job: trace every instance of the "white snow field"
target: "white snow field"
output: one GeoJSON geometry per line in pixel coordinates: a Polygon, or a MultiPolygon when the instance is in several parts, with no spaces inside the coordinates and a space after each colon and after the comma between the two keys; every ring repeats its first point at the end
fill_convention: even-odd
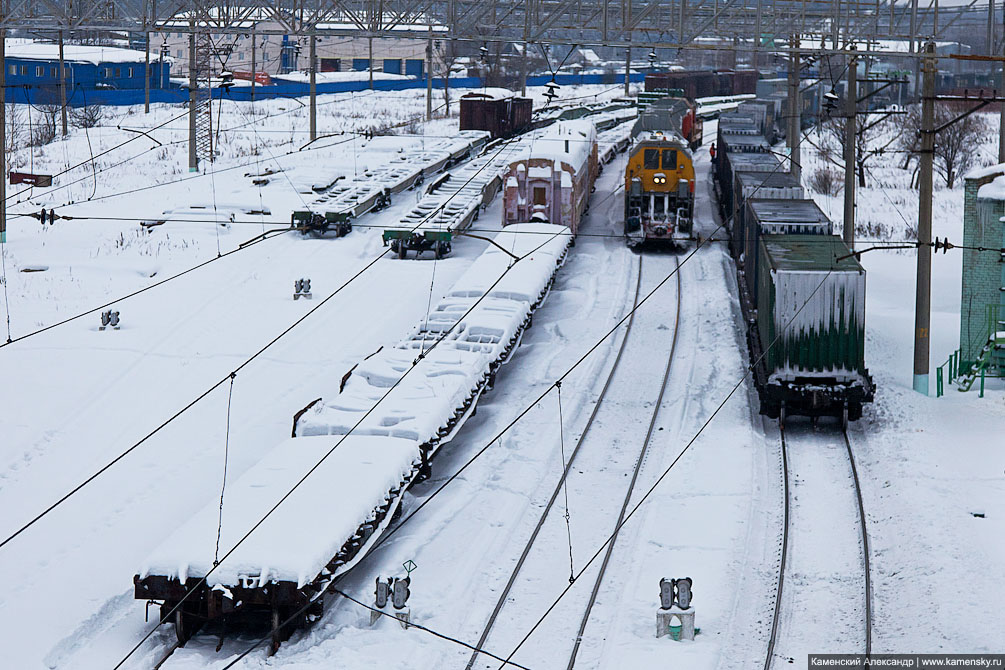
{"type": "MultiPolygon", "coordinates": [[[[374,166],[362,137],[336,134],[299,151],[307,141],[303,100],[222,104],[220,156],[209,172],[188,175],[183,108],[117,109],[100,126],[13,156],[13,169],[56,173],[82,162],[48,188],[23,192],[9,200],[10,212],[35,212],[43,206],[75,218],[44,226],[29,217],[10,218],[3,253],[11,337],[19,337],[209,260],[209,265],[111,306],[121,312],[121,329],[100,331],[98,311],[0,349],[0,541],[215,384],[209,394],[0,551],[0,630],[4,630],[4,668],[113,668],[157,623],[133,597],[132,577],[152,552],[220,496],[229,424],[228,486],[269,466],[261,460],[291,434],[293,413],[337,387],[345,372],[362,359],[407,337],[437,303],[465,299],[446,295],[488,243],[458,236],[450,256],[437,262],[384,258],[380,231],[398,224],[417,203],[419,190],[400,193],[390,208],[361,218],[347,237],[314,239],[286,232],[212,261],[266,230],[289,225],[289,214],[315,199],[310,187],[337,173],[356,174],[374,166]],[[195,215],[144,230],[138,221],[215,201],[228,226],[195,215]],[[292,282],[310,277],[314,299],[293,301],[292,282]],[[227,375],[261,351],[232,381],[227,375]]],[[[632,504],[659,482],[622,530],[579,651],[577,667],[626,668],[678,665],[703,670],[761,667],[770,622],[781,515],[778,444],[772,425],[762,422],[748,382],[701,428],[740,380],[746,364],[733,269],[723,244],[713,244],[682,260],[678,352],[632,504]],[[660,577],[693,577],[698,639],[682,643],[654,636],[660,577]],[[665,478],[659,478],[700,429],[701,434],[665,478]]],[[[914,252],[867,252],[867,363],[878,385],[877,399],[850,432],[864,491],[873,559],[876,652],[1000,651],[1005,635],[999,623],[1005,543],[1002,428],[1005,423],[1005,387],[992,381],[984,398],[950,388],[942,399],[911,392],[914,252]]],[[[372,602],[375,577],[405,574],[401,563],[412,559],[411,620],[473,645],[563,468],[555,392],[550,393],[500,438],[499,432],[617,324],[631,306],[639,260],[622,239],[623,154],[605,167],[578,236],[544,306],[473,415],[433,463],[433,476],[405,496],[405,518],[485,446],[485,451],[386,542],[339,581],[339,588],[364,603],[372,602]]],[[[368,610],[333,596],[321,621],[295,635],[270,659],[263,644],[235,667],[464,668],[471,649],[386,619],[371,626],[368,610]]],[[[632,355],[637,384],[613,388],[600,433],[611,438],[609,458],[599,448],[569,474],[569,514],[576,571],[608,535],[632,469],[639,423],[646,423],[666,353],[632,355]]],[[[322,95],[319,106],[321,135],[405,123],[399,142],[405,152],[456,134],[456,117],[422,124],[423,91],[322,95]]],[[[556,517],[527,574],[521,577],[485,650],[505,658],[568,584],[569,557],[563,519],[556,517]]],[[[513,659],[532,669],[564,665],[591,582],[588,570],[513,659]]],[[[578,436],[624,336],[621,327],[569,374],[562,386],[565,446],[578,436]]],[[[960,258],[951,251],[933,261],[933,366],[942,362],[958,341],[960,258]]],[[[917,194],[905,187],[910,175],[891,164],[875,168],[877,186],[859,191],[859,222],[895,223],[916,218],[917,194]]],[[[218,653],[216,634],[196,635],[163,668],[222,668],[258,639],[254,631],[227,634],[218,653]]],[[[962,188],[936,191],[936,235],[962,238],[962,188]]],[[[674,281],[639,308],[637,317],[672,338],[674,281]]],[[[175,641],[171,626],[162,626],[122,666],[150,669],[175,641]]],[[[806,504],[801,522],[831,525],[851,542],[855,514],[806,504]]],[[[717,224],[707,190],[708,152],[699,149],[697,224],[706,236],[717,224]]],[[[674,269],[669,254],[647,256],[644,287],[674,269]]],[[[786,650],[806,650],[821,631],[789,626],[786,650]]],[[[498,197],[471,227],[494,235],[502,215],[498,197]]],[[[563,87],[568,98],[617,97],[621,87],[563,87]]],[[[832,546],[828,540],[799,547],[811,559],[827,558],[832,546]]],[[[832,218],[840,219],[840,197],[815,196],[832,218]]],[[[849,608],[814,602],[824,620],[849,608]]],[[[501,662],[480,654],[474,668],[498,668],[501,662]]],[[[324,508],[315,517],[289,521],[323,527],[324,508]]],[[[816,500],[842,483],[827,479],[816,500]]]]}

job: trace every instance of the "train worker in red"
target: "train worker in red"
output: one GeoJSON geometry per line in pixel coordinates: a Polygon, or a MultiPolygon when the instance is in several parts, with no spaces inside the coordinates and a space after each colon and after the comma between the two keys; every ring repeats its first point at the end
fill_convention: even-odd
{"type": "Polygon", "coordinates": [[[710,150],[709,148],[711,160],[713,166],[716,162],[716,145],[714,141],[710,143],[710,150]]]}

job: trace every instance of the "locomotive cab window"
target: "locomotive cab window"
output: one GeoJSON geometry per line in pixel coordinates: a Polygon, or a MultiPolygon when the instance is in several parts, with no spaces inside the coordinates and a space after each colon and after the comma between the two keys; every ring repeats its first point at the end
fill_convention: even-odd
{"type": "Polygon", "coordinates": [[[659,169],[659,159],[660,149],[645,149],[643,157],[644,169],[649,170],[659,169]]]}
{"type": "Polygon", "coordinates": [[[664,149],[662,152],[662,169],[670,169],[677,170],[677,151],[674,149],[664,149]]]}

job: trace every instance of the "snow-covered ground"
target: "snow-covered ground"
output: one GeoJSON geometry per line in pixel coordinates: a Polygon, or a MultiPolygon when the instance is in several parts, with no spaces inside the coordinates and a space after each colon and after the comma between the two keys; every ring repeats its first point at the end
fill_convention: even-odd
{"type": "MultiPolygon", "coordinates": [[[[375,259],[382,251],[379,226],[392,224],[416,202],[407,191],[346,238],[315,240],[288,233],[262,241],[119,304],[123,329],[100,332],[97,312],[0,349],[0,539],[10,533],[229,373],[342,285],[346,287],[237,374],[230,399],[226,382],[1,551],[0,628],[4,633],[5,668],[105,668],[114,666],[151,628],[130,581],[148,552],[220,492],[230,402],[229,477],[238,477],[290,434],[292,416],[364,356],[401,338],[485,248],[484,240],[455,240],[451,257],[437,263],[375,259]],[[292,281],[310,276],[315,301],[292,301],[292,281]]],[[[187,173],[187,121],[180,107],[110,109],[100,126],[13,156],[13,168],[59,174],[52,189],[10,190],[9,211],[28,213],[45,207],[75,218],[44,227],[28,216],[9,219],[4,302],[14,339],[237,248],[314,197],[302,192],[320,171],[358,172],[378,156],[361,136],[338,133],[396,125],[405,150],[456,131],[456,117],[424,123],[424,91],[343,93],[319,98],[319,135],[334,135],[307,146],[307,110],[301,100],[222,104],[218,162],[200,174],[187,173]],[[143,231],[137,223],[170,209],[214,202],[269,209],[269,215],[239,214],[230,226],[180,221],[143,231]],[[275,171],[260,187],[249,176],[275,171]]],[[[874,651],[995,651],[1005,640],[998,618],[1003,595],[1002,446],[1005,388],[992,382],[985,398],[951,389],[939,400],[911,392],[914,252],[868,252],[867,361],[880,390],[853,433],[872,541],[876,613],[874,651]]],[[[772,601],[780,507],[777,442],[756,414],[756,401],[744,383],[624,527],[580,650],[580,667],[651,667],[669,662],[702,669],[751,667],[761,663],[772,601]],[[699,636],[693,644],[653,637],[660,577],[693,577],[699,636]]],[[[474,644],[562,469],[555,398],[549,395],[342,582],[340,589],[370,603],[376,575],[402,575],[401,563],[413,559],[411,617],[433,629],[474,644]]],[[[638,260],[620,239],[623,155],[605,167],[578,242],[522,345],[465,427],[434,463],[434,477],[410,493],[406,514],[427,498],[612,327],[630,306],[638,260]]],[[[746,362],[731,261],[715,244],[682,263],[680,340],[658,426],[633,501],[649,490],[740,380],[746,362]]],[[[238,667],[464,667],[470,649],[385,620],[371,627],[366,609],[334,598],[321,622],[292,638],[271,661],[258,649],[238,667]]],[[[552,561],[519,586],[519,611],[487,650],[504,657],[566,585],[568,556],[558,536],[552,561]]],[[[905,187],[910,176],[891,164],[873,168],[873,187],[859,191],[859,223],[884,223],[894,240],[917,214],[917,194],[905,187]]],[[[958,342],[960,259],[951,251],[933,261],[933,364],[941,363],[958,342]]],[[[562,385],[565,438],[578,435],[613,361],[619,335],[607,339],[562,385]]],[[[604,535],[624,493],[618,477],[591,479],[573,469],[569,487],[607,480],[587,492],[604,517],[595,519],[573,495],[569,507],[574,539],[604,535]]],[[[216,638],[197,637],[164,667],[222,667],[254,639],[244,634],[215,653],[216,638]]],[[[546,627],[531,637],[518,661],[535,668],[560,664],[573,641],[549,637],[546,627]]],[[[936,190],[936,235],[962,238],[962,188],[936,190]]],[[[174,639],[165,625],[131,658],[128,667],[149,668],[174,639]]],[[[638,317],[672,328],[671,299],[642,305],[638,317]]],[[[698,224],[707,234],[716,226],[705,181],[699,185],[698,224]]],[[[642,390],[664,371],[656,353],[635,365],[642,390]]],[[[563,96],[617,97],[621,87],[563,87],[563,96]]],[[[498,199],[479,219],[478,229],[496,229],[502,212],[498,199]]],[[[840,198],[820,196],[821,206],[839,220],[840,198]]],[[[626,465],[614,455],[590,463],[614,471],[626,465]]],[[[586,576],[569,593],[575,603],[593,583],[586,576]]],[[[588,541],[573,547],[576,568],[591,551],[588,541]]],[[[648,419],[624,412],[625,434],[648,419]]],[[[670,272],[671,258],[657,254],[645,260],[670,272]]],[[[708,154],[699,151],[699,180],[708,175],[708,154]]],[[[629,408],[654,398],[610,399],[629,408]]],[[[577,616],[571,611],[551,613],[566,625],[577,616]]],[[[483,655],[475,668],[499,666],[483,655]]],[[[803,149],[808,172],[817,159],[803,149]]]]}

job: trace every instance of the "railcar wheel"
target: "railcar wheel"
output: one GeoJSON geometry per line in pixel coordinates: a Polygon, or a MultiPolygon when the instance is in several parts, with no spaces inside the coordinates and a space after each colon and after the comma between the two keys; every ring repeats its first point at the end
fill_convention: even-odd
{"type": "Polygon", "coordinates": [[[786,404],[783,400],[780,404],[778,419],[780,426],[784,427],[786,420],[787,413],[786,408],[786,404]]]}
{"type": "Polygon", "coordinates": [[[442,241],[436,241],[434,244],[434,258],[437,260],[441,259],[444,255],[444,250],[442,241]]]}
{"type": "Polygon", "coordinates": [[[407,246],[406,241],[402,239],[398,241],[398,255],[400,259],[407,259],[407,246]]]}
{"type": "Polygon", "coordinates": [[[281,644],[281,633],[280,628],[281,618],[280,613],[278,608],[274,607],[271,612],[271,639],[270,656],[274,655],[278,650],[281,644]]]}
{"type": "Polygon", "coordinates": [[[175,631],[180,646],[184,646],[186,642],[190,639],[192,635],[191,624],[183,609],[183,606],[179,606],[175,613],[175,631]]]}
{"type": "Polygon", "coordinates": [[[841,418],[842,424],[842,429],[847,432],[849,425],[849,407],[847,403],[845,403],[842,409],[842,414],[841,418]]]}

